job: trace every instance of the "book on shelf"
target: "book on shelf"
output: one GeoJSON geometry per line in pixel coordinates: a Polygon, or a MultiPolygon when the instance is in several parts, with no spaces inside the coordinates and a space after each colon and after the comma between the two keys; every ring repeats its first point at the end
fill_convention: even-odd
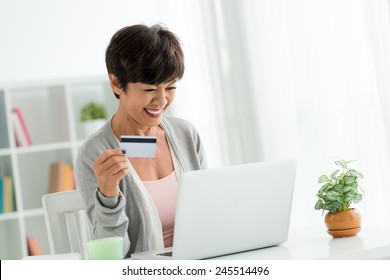
{"type": "Polygon", "coordinates": [[[27,238],[28,254],[29,256],[33,256],[42,255],[42,252],[41,247],[37,238],[29,236],[27,238]]]}
{"type": "Polygon", "coordinates": [[[2,206],[3,213],[15,212],[14,211],[16,210],[16,206],[14,188],[13,181],[11,177],[9,176],[5,176],[0,178],[0,184],[3,188],[1,201],[2,201],[3,208],[2,206]]]}
{"type": "Polygon", "coordinates": [[[16,144],[16,146],[20,147],[24,146],[28,146],[32,145],[32,141],[29,132],[27,128],[26,123],[21,110],[19,109],[21,108],[13,108],[12,111],[12,123],[15,136],[16,144]]]}
{"type": "Polygon", "coordinates": [[[65,191],[70,190],[74,190],[75,188],[75,181],[73,169],[71,165],[67,163],[60,161],[56,162],[54,162],[50,164],[49,188],[49,193],[65,191]]]}
{"type": "Polygon", "coordinates": [[[4,202],[3,204],[4,198],[4,183],[3,178],[0,177],[0,214],[4,212],[4,202]]]}

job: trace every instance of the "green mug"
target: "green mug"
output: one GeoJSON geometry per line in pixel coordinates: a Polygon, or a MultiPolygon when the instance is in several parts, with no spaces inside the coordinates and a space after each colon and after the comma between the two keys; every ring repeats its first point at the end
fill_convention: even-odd
{"type": "Polygon", "coordinates": [[[87,246],[90,260],[119,260],[124,258],[124,237],[108,237],[106,238],[97,239],[88,241],[87,246]]]}

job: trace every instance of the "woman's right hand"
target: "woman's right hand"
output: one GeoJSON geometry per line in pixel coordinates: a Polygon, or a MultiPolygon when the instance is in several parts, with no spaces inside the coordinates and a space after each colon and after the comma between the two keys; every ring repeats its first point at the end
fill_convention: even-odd
{"type": "Polygon", "coordinates": [[[129,171],[128,160],[126,156],[122,152],[122,150],[118,149],[105,151],[93,164],[93,170],[95,175],[97,179],[99,190],[105,197],[116,197],[119,193],[119,183],[122,178],[128,175],[129,171]]]}

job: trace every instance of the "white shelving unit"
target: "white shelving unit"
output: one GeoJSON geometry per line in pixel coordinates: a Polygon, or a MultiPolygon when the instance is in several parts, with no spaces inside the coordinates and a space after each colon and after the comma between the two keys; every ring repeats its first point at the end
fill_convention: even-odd
{"type": "Polygon", "coordinates": [[[42,196],[48,192],[49,184],[49,171],[51,163],[59,160],[74,164],[78,150],[85,137],[80,120],[80,107],[91,101],[101,102],[106,105],[108,116],[110,116],[116,111],[118,102],[111,90],[107,77],[97,77],[85,79],[70,79],[54,81],[0,85],[0,176],[12,176],[14,185],[16,205],[16,212],[0,214],[0,259],[20,259],[28,254],[27,243],[27,236],[33,237],[37,239],[44,254],[48,254],[49,250],[41,200],[42,196]],[[33,145],[24,147],[16,147],[10,111],[16,107],[21,108],[27,127],[32,139],[33,145]]]}

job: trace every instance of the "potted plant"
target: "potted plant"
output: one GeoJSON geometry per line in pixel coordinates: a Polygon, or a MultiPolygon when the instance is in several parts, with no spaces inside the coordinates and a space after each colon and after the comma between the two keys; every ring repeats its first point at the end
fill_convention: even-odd
{"type": "Polygon", "coordinates": [[[363,178],[363,175],[354,169],[349,168],[347,165],[354,161],[336,160],[335,164],[341,168],[336,170],[329,176],[325,175],[321,175],[318,180],[318,184],[322,184],[317,194],[318,199],[315,205],[315,209],[318,210],[328,211],[325,217],[325,223],[328,229],[328,233],[334,237],[344,237],[357,235],[361,228],[361,216],[358,210],[350,207],[352,203],[359,203],[362,199],[363,195],[363,191],[359,184],[358,180],[363,178]]]}
{"type": "Polygon", "coordinates": [[[82,122],[84,129],[85,137],[87,137],[96,131],[105,123],[107,116],[106,110],[104,105],[94,102],[90,102],[86,104],[81,108],[80,121],[82,122]]]}

